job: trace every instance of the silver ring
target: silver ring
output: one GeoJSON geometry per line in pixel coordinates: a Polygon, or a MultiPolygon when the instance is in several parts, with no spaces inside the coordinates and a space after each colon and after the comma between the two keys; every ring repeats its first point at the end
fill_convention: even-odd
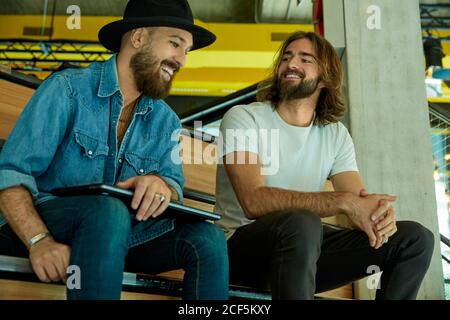
{"type": "Polygon", "coordinates": [[[160,201],[160,202],[164,202],[166,198],[165,197],[164,195],[160,193],[156,193],[155,195],[159,197],[160,201]]]}
{"type": "Polygon", "coordinates": [[[388,241],[388,237],[385,237],[384,241],[385,245],[388,241]]]}

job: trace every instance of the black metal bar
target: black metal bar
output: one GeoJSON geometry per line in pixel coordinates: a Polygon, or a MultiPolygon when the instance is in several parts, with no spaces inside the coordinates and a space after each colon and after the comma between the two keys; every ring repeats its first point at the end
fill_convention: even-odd
{"type": "Polygon", "coordinates": [[[216,199],[213,195],[195,190],[191,189],[185,188],[183,192],[185,198],[191,199],[193,200],[202,202],[214,205],[216,203],[216,199]]]}
{"type": "Polygon", "coordinates": [[[448,4],[420,4],[420,8],[423,9],[449,9],[450,11],[450,5],[448,4]]]}
{"type": "Polygon", "coordinates": [[[66,40],[41,41],[21,39],[0,39],[0,45],[6,46],[6,49],[0,51],[1,58],[0,61],[7,62],[22,62],[26,61],[41,62],[67,62],[90,63],[96,61],[105,61],[107,56],[109,56],[113,53],[105,49],[102,51],[92,49],[88,46],[95,45],[99,45],[99,43],[86,41],[81,42],[66,40]],[[13,58],[9,56],[13,53],[26,53],[31,55],[31,58],[13,58]],[[74,54],[80,54],[80,59],[65,58],[66,55],[72,55],[74,54]],[[62,49],[65,45],[70,46],[71,50],[64,50],[62,49]],[[42,45],[44,45],[48,48],[48,52],[42,49],[42,45]],[[39,48],[31,48],[34,46],[39,46],[39,48]],[[61,57],[55,57],[56,53],[61,57]],[[53,45],[54,50],[51,49],[53,45]]]}
{"type": "Polygon", "coordinates": [[[66,59],[62,59],[50,58],[52,59],[44,58],[39,58],[33,57],[32,59],[22,58],[0,58],[0,61],[7,62],[16,62],[14,61],[21,62],[25,61],[42,62],[73,62],[84,63],[95,62],[98,60],[90,60],[88,61],[84,60],[66,59]]]}
{"type": "Polygon", "coordinates": [[[63,39],[45,40],[45,41],[30,39],[9,38],[1,38],[0,43],[7,43],[11,42],[24,43],[28,43],[41,44],[39,43],[56,44],[64,43],[71,44],[80,44],[84,45],[84,44],[88,45],[91,44],[95,45],[99,45],[101,44],[97,41],[79,41],[68,39],[63,39]]]}
{"type": "Polygon", "coordinates": [[[449,239],[443,235],[441,233],[440,236],[440,241],[444,243],[446,246],[450,248],[450,239],[449,239]]]}
{"type": "Polygon", "coordinates": [[[207,143],[215,143],[216,137],[208,134],[201,131],[195,130],[194,128],[187,126],[184,125],[181,133],[182,135],[195,139],[199,139],[207,143]]]}
{"type": "MultiPolygon", "coordinates": [[[[52,55],[53,54],[90,54],[107,55],[111,55],[111,53],[99,51],[77,51],[57,50],[51,50],[52,55]]],[[[1,52],[10,53],[42,53],[42,50],[36,49],[7,49],[5,50],[0,50],[1,52]]]]}
{"type": "Polygon", "coordinates": [[[11,82],[26,86],[33,89],[37,89],[42,82],[41,80],[13,70],[10,72],[5,72],[0,69],[0,79],[4,79],[11,82]]]}
{"type": "Polygon", "coordinates": [[[426,25],[422,24],[422,29],[434,29],[449,30],[450,28],[450,26],[449,25],[435,24],[430,24],[426,25]]]}
{"type": "Polygon", "coordinates": [[[245,99],[248,95],[248,97],[253,96],[256,94],[256,90],[255,90],[248,93],[243,96],[237,97],[228,101],[219,104],[207,109],[198,112],[190,116],[188,116],[182,119],[182,123],[184,123],[192,121],[199,120],[205,116],[214,112],[237,104],[238,100],[245,99]]]}
{"type": "Polygon", "coordinates": [[[46,68],[33,66],[33,68],[24,68],[16,67],[12,68],[16,71],[21,72],[28,72],[32,71],[37,72],[51,73],[56,71],[58,70],[58,66],[55,66],[55,68],[46,68]]]}
{"type": "Polygon", "coordinates": [[[441,256],[443,260],[450,264],[450,260],[442,254],[441,256]]]}
{"type": "Polygon", "coordinates": [[[438,16],[435,16],[431,17],[421,17],[421,22],[438,21],[445,21],[450,22],[450,17],[445,16],[445,17],[438,16]]]}
{"type": "MultiPolygon", "coordinates": [[[[450,42],[450,36],[446,36],[448,37],[435,37],[438,38],[440,40],[442,41],[440,42],[450,42]]],[[[423,40],[427,40],[425,39],[430,38],[430,36],[426,35],[428,36],[423,36],[423,40]]]]}
{"type": "Polygon", "coordinates": [[[251,86],[238,91],[232,94],[218,99],[206,104],[189,114],[181,118],[181,123],[193,127],[193,121],[202,121],[206,123],[209,123],[213,121],[217,118],[223,116],[226,110],[230,108],[235,105],[243,103],[248,103],[248,100],[254,100],[257,90],[257,84],[251,86]]]}

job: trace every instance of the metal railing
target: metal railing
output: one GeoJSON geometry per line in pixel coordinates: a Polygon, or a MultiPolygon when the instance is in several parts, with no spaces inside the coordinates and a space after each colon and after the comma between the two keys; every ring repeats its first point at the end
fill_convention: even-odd
{"type": "Polygon", "coordinates": [[[450,299],[450,250],[445,249],[450,247],[450,241],[448,237],[450,233],[450,217],[448,207],[450,196],[450,176],[449,172],[450,160],[450,145],[449,141],[450,133],[450,103],[429,103],[429,112],[431,133],[434,165],[435,168],[434,175],[436,190],[436,197],[439,219],[441,228],[440,232],[441,254],[442,263],[444,274],[444,283],[446,299],[450,299]]]}

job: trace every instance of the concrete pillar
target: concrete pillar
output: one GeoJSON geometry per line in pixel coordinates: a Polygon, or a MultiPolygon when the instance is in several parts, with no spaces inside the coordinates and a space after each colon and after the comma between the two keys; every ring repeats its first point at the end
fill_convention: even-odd
{"type": "MultiPolygon", "coordinates": [[[[443,299],[444,295],[442,263],[441,257],[433,172],[431,138],[424,75],[425,66],[422,46],[419,5],[419,0],[324,0],[325,37],[338,47],[346,46],[341,57],[346,75],[345,92],[349,110],[347,119],[350,131],[354,141],[360,173],[369,192],[397,194],[399,198],[394,207],[398,220],[411,220],[419,222],[431,230],[435,236],[435,249],[431,265],[422,285],[418,299],[443,299]]],[[[368,289],[367,280],[361,280],[355,286],[358,299],[369,299],[374,297],[376,291],[368,289]]]]}

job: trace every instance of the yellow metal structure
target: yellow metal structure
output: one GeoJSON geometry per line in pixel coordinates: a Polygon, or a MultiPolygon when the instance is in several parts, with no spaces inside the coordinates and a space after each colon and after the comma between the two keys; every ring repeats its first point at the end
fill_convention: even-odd
{"type": "MultiPolygon", "coordinates": [[[[281,43],[288,35],[297,30],[313,31],[313,25],[261,24],[246,24],[204,23],[200,21],[195,22],[205,27],[217,35],[217,40],[214,44],[207,48],[189,53],[186,66],[182,69],[175,79],[171,94],[180,95],[211,96],[224,96],[262,80],[268,74],[268,70],[281,43]]],[[[38,16],[20,16],[0,15],[0,40],[13,39],[24,41],[28,40],[56,41],[58,40],[96,42],[98,30],[104,25],[122,17],[81,17],[80,29],[69,30],[66,25],[70,16],[55,16],[53,26],[53,33],[51,39],[47,36],[35,36],[23,35],[25,27],[37,30],[41,29],[42,17],[38,16]]],[[[66,59],[83,61],[82,50],[96,51],[104,53],[107,51],[100,45],[94,44],[88,47],[78,48],[79,52],[71,52],[70,45],[60,48],[69,53],[54,54],[60,58],[63,54],[66,59]]],[[[30,53],[20,53],[8,52],[8,58],[33,58],[30,53]]],[[[44,79],[49,73],[29,71],[44,79]]],[[[41,63],[43,67],[53,63],[46,61],[41,63]]],[[[45,27],[50,27],[50,19],[46,19],[48,23],[45,27]]],[[[5,46],[0,47],[0,52],[5,51],[5,46]]],[[[94,55],[91,60],[96,60],[94,55]]],[[[39,46],[34,49],[38,50],[39,46]]]]}
{"type": "MultiPolygon", "coordinates": [[[[265,24],[244,24],[206,23],[196,20],[196,23],[209,29],[217,35],[217,41],[210,47],[189,53],[186,65],[177,76],[174,82],[171,94],[180,95],[211,96],[223,96],[253,84],[266,77],[275,55],[282,41],[291,33],[298,30],[313,31],[313,25],[265,24]]],[[[42,17],[34,15],[22,16],[0,15],[0,40],[13,39],[23,41],[29,40],[38,41],[58,40],[86,42],[94,42],[86,46],[68,45],[57,48],[65,53],[54,53],[52,58],[80,61],[80,65],[85,66],[89,64],[83,61],[102,60],[92,52],[97,52],[105,57],[109,57],[105,48],[96,43],[98,30],[104,25],[110,22],[121,19],[121,17],[80,16],[80,29],[68,29],[67,22],[73,19],[69,16],[55,16],[53,20],[53,30],[52,37],[23,35],[25,28],[37,30],[42,30],[42,17]],[[92,54],[82,56],[83,51],[88,51],[92,54]]],[[[32,62],[34,56],[30,53],[6,51],[9,59],[27,59],[32,62]]],[[[39,61],[38,66],[42,68],[55,68],[55,62],[51,62],[52,57],[41,55],[39,61]]],[[[443,61],[444,67],[450,68],[450,42],[442,42],[444,50],[447,56],[443,61]]],[[[450,37],[450,31],[431,31],[431,36],[450,37]]],[[[30,70],[26,73],[34,74],[43,80],[50,73],[30,70]]],[[[444,85],[443,91],[444,95],[450,95],[450,89],[444,85]]],[[[7,46],[0,44],[0,59],[7,46]]],[[[41,49],[39,45],[34,44],[31,48],[37,51],[41,49]]],[[[45,27],[50,28],[51,19],[47,18],[45,27]]],[[[24,61],[16,63],[23,67],[28,62],[24,61]]],[[[55,46],[51,46],[50,51],[55,50],[55,46]]]]}

